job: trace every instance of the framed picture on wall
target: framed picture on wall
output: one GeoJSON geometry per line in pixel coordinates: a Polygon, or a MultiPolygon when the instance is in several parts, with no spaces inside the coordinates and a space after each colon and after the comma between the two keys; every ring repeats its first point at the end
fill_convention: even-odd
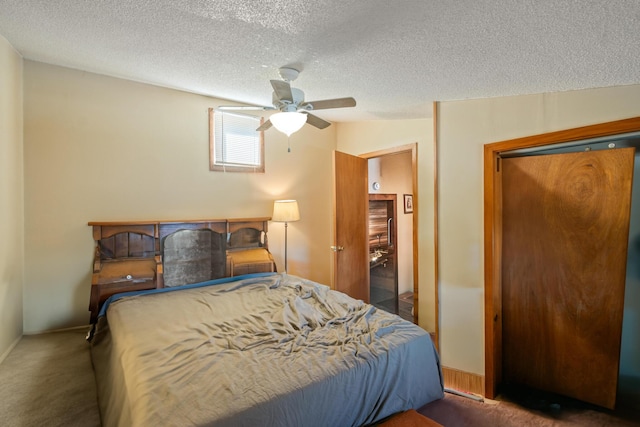
{"type": "Polygon", "coordinates": [[[412,194],[404,194],[404,213],[406,214],[413,213],[413,198],[412,194]]]}

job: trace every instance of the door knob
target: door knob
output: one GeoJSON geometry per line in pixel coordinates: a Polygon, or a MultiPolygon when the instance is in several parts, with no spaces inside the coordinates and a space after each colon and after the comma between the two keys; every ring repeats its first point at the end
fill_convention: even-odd
{"type": "Polygon", "coordinates": [[[330,246],[331,250],[335,252],[342,251],[344,250],[344,247],[342,246],[330,246]]]}

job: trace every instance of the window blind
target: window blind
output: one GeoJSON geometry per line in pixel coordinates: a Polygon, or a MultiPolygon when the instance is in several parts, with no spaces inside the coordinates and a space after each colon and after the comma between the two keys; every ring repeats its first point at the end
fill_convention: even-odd
{"type": "Polygon", "coordinates": [[[260,166],[262,157],[260,138],[260,133],[254,130],[260,126],[260,118],[249,115],[234,113],[217,111],[214,115],[214,144],[215,148],[214,153],[214,164],[241,167],[248,167],[252,168],[260,166]]]}

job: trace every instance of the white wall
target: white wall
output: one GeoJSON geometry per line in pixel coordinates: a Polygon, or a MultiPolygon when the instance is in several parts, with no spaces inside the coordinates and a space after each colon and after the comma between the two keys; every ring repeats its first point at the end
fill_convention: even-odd
{"type": "Polygon", "coordinates": [[[384,150],[409,144],[417,143],[417,154],[418,184],[417,195],[415,199],[418,216],[418,258],[419,284],[419,325],[429,332],[435,331],[435,287],[434,264],[435,257],[434,236],[434,168],[433,119],[417,119],[415,120],[388,120],[341,123],[337,123],[337,149],[349,154],[356,155],[384,150]]]}
{"type": "MultiPolygon", "coordinates": [[[[287,137],[273,129],[265,132],[266,174],[209,172],[208,109],[222,102],[217,99],[26,60],[24,70],[24,118],[26,271],[24,290],[24,332],[33,332],[87,324],[93,248],[93,241],[89,221],[141,220],[150,219],[167,220],[271,216],[273,199],[292,198],[298,199],[302,220],[289,225],[289,272],[323,283],[330,284],[331,242],[331,153],[335,146],[335,127],[320,131],[308,125],[291,137],[292,152],[287,154],[287,137]]],[[[283,268],[284,224],[270,223],[269,243],[279,268],[283,268]]]]}
{"type": "Polygon", "coordinates": [[[23,59],[4,38],[0,35],[0,362],[21,336],[23,329],[24,236],[24,224],[23,215],[24,211],[23,142],[23,59]]]}
{"type": "Polygon", "coordinates": [[[438,110],[439,231],[440,281],[440,347],[443,364],[448,367],[484,375],[484,321],[483,192],[483,145],[504,140],[633,117],[640,116],[640,85],[625,86],[556,93],[439,103],[438,110]]]}

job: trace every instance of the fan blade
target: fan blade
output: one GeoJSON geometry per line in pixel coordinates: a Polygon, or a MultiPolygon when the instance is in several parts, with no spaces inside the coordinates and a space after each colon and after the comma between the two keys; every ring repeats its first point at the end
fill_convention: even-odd
{"type": "Polygon", "coordinates": [[[300,107],[310,110],[315,110],[337,108],[352,107],[356,106],[356,102],[354,98],[350,97],[345,97],[347,98],[342,98],[323,100],[307,102],[303,103],[300,107]]]}
{"type": "Polygon", "coordinates": [[[290,85],[288,82],[277,80],[270,80],[271,84],[278,99],[282,101],[286,101],[289,103],[293,103],[293,96],[290,85]]]}
{"type": "Polygon", "coordinates": [[[273,107],[259,106],[220,106],[216,108],[216,110],[221,111],[260,111],[275,110],[275,108],[273,107]]]}
{"type": "Polygon", "coordinates": [[[259,132],[264,131],[265,131],[272,127],[272,124],[270,120],[267,120],[260,126],[255,130],[259,132]]]}
{"type": "Polygon", "coordinates": [[[307,114],[307,123],[319,129],[324,129],[331,125],[331,123],[324,120],[314,115],[304,111],[301,111],[306,114],[307,114]]]}

